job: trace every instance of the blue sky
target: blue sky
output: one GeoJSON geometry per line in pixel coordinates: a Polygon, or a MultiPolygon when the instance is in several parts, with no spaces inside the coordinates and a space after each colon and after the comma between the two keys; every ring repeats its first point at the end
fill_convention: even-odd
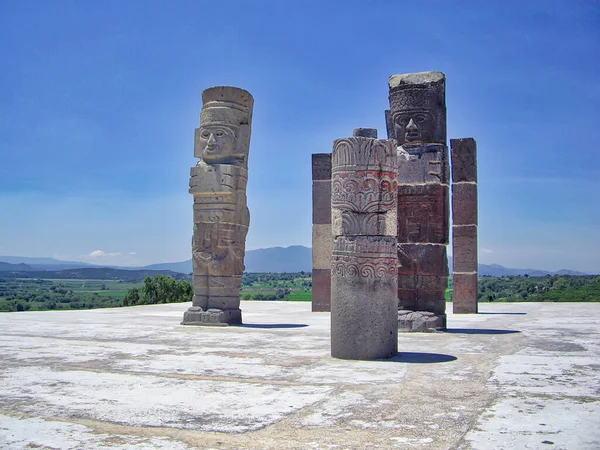
{"type": "Polygon", "coordinates": [[[191,250],[192,198],[187,192],[189,169],[196,161],[193,157],[193,129],[198,126],[202,90],[213,85],[235,85],[249,90],[255,98],[248,193],[252,224],[246,245],[250,249],[274,246],[311,245],[311,153],[329,152],[334,139],[350,135],[354,127],[377,127],[384,138],[388,77],[392,74],[431,70],[443,71],[447,78],[448,138],[475,136],[478,143],[480,203],[480,261],[515,267],[554,269],[568,268],[600,273],[600,2],[446,1],[414,2],[386,1],[231,1],[227,2],[173,1],[2,1],[0,5],[0,255],[47,256],[106,264],[142,264],[189,259],[191,250]]]}

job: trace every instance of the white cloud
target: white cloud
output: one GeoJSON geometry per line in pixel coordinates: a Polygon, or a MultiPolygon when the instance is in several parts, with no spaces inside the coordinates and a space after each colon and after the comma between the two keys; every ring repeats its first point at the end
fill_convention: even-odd
{"type": "Polygon", "coordinates": [[[493,250],[485,248],[481,248],[480,251],[482,253],[489,254],[493,253],[493,250]]]}
{"type": "Polygon", "coordinates": [[[88,256],[93,258],[98,257],[109,257],[120,256],[123,254],[119,252],[108,253],[101,250],[96,250],[91,252],[88,256]]]}
{"type": "Polygon", "coordinates": [[[134,252],[129,252],[126,254],[131,255],[135,255],[138,253],[134,252]]]}

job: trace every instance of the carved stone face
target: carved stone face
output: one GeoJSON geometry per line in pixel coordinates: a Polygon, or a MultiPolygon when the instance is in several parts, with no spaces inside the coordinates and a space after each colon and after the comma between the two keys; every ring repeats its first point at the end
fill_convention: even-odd
{"type": "Polygon", "coordinates": [[[233,159],[236,149],[236,143],[237,139],[234,127],[221,124],[209,124],[201,125],[198,134],[198,139],[197,144],[201,150],[202,159],[208,162],[214,163],[227,162],[233,159]]]}
{"type": "Polygon", "coordinates": [[[424,111],[411,111],[393,114],[395,134],[400,145],[407,142],[429,142],[434,141],[435,120],[431,112],[424,111]]]}

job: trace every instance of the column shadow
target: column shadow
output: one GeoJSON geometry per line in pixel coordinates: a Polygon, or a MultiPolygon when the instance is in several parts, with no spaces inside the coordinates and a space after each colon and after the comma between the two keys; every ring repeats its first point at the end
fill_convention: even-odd
{"type": "Polygon", "coordinates": [[[421,364],[438,363],[448,362],[452,361],[457,360],[457,357],[451,355],[434,353],[408,352],[400,352],[396,357],[386,360],[390,362],[409,363],[417,363],[421,364]]]}
{"type": "Polygon", "coordinates": [[[517,330],[488,329],[481,329],[459,328],[448,328],[442,332],[454,334],[461,334],[484,335],[499,335],[508,334],[521,333],[521,331],[517,330]]]}
{"type": "Polygon", "coordinates": [[[522,312],[478,312],[478,314],[482,314],[501,315],[525,315],[528,313],[522,312]]]}
{"type": "Polygon", "coordinates": [[[308,324],[290,324],[282,323],[280,324],[248,324],[236,325],[242,328],[247,328],[268,329],[280,329],[299,328],[308,327],[308,324]]]}

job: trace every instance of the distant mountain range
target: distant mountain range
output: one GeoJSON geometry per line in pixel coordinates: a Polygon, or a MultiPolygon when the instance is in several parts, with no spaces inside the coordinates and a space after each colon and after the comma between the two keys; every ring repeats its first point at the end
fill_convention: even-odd
{"type": "MultiPolygon", "coordinates": [[[[247,251],[245,259],[246,272],[310,272],[312,265],[312,250],[307,247],[297,245],[288,247],[274,247],[247,251]]],[[[25,272],[25,271],[56,270],[87,268],[97,268],[106,267],[115,269],[134,270],[141,271],[148,270],[169,271],[187,274],[192,272],[192,259],[180,262],[154,264],[141,267],[98,266],[82,262],[62,261],[51,258],[41,258],[6,256],[0,256],[0,271],[25,272]]],[[[525,275],[532,276],[559,275],[588,275],[581,272],[564,269],[556,272],[536,269],[522,269],[508,268],[495,264],[488,265],[479,263],[479,275],[495,277],[525,275]]]]}

